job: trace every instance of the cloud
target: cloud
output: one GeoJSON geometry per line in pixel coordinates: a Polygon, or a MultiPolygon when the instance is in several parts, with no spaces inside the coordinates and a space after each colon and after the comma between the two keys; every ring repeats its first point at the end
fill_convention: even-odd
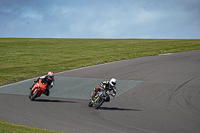
{"type": "Polygon", "coordinates": [[[80,1],[82,0],[74,1],[69,1],[61,0],[57,1],[51,0],[46,0],[42,1],[38,0],[33,1],[21,0],[2,0],[0,3],[0,37],[31,37],[44,38],[42,37],[51,38],[125,38],[172,38],[183,39],[192,38],[190,39],[200,38],[200,16],[199,18],[200,11],[199,7],[200,3],[198,0],[183,0],[171,1],[173,0],[164,1],[152,0],[151,2],[147,0],[135,1],[137,0],[104,0],[98,1],[90,0],[80,1]]]}

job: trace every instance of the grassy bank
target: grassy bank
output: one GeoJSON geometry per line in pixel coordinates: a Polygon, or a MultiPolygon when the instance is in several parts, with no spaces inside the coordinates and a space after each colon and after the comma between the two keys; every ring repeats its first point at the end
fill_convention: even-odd
{"type": "Polygon", "coordinates": [[[64,132],[59,132],[43,129],[41,129],[30,127],[25,126],[17,124],[10,123],[0,120],[0,133],[62,133],[64,132]]]}
{"type": "Polygon", "coordinates": [[[27,79],[35,77],[46,74],[48,71],[52,71],[55,73],[69,70],[77,68],[99,64],[121,60],[134,58],[154,55],[193,50],[200,49],[200,40],[178,40],[146,39],[45,39],[13,38],[0,38],[0,63],[1,61],[0,69],[1,73],[0,78],[0,85],[3,85],[27,79]]]}

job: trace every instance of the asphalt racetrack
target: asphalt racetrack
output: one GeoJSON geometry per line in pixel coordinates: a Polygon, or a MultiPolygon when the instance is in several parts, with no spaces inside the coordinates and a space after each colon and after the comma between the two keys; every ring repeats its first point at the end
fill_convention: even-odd
{"type": "Polygon", "coordinates": [[[103,132],[116,133],[199,133],[200,131],[200,50],[184,52],[162,55],[146,57],[120,61],[111,63],[73,70],[55,74],[55,85],[50,91],[51,93],[49,97],[43,96],[38,98],[34,101],[30,101],[28,97],[29,93],[29,87],[34,79],[32,79],[0,87],[0,119],[10,122],[34,127],[72,133],[101,133],[103,132]],[[90,94],[94,87],[98,87],[101,81],[110,79],[110,78],[114,77],[118,80],[117,85],[117,96],[107,103],[104,103],[98,110],[88,107],[88,103],[90,98],[90,94]]]}

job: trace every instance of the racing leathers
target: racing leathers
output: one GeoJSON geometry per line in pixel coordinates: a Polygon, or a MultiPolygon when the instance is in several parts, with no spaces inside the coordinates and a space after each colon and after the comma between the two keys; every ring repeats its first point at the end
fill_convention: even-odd
{"type": "Polygon", "coordinates": [[[51,95],[50,94],[49,88],[50,89],[53,87],[55,79],[54,81],[54,77],[53,79],[50,79],[48,75],[44,75],[44,76],[38,78],[34,80],[33,84],[31,85],[33,86],[29,88],[32,89],[32,88],[39,80],[39,79],[43,79],[42,80],[43,83],[47,83],[46,89],[43,94],[47,96],[51,95]]]}
{"type": "MultiPolygon", "coordinates": [[[[94,88],[94,91],[92,91],[91,96],[92,100],[94,98],[98,91],[101,91],[103,89],[111,91],[113,91],[113,94],[110,94],[114,97],[116,94],[116,87],[111,85],[109,82],[110,81],[104,81],[100,83],[100,87],[94,88]]],[[[110,99],[109,95],[107,95],[107,99],[104,101],[109,102],[110,100],[110,99]]]]}

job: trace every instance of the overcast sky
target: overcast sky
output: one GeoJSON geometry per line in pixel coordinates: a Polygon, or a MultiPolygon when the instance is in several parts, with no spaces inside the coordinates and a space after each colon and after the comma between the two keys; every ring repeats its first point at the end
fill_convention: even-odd
{"type": "Polygon", "coordinates": [[[200,39],[200,0],[0,0],[0,37],[15,37],[38,38],[133,38],[168,39],[200,39]]]}

